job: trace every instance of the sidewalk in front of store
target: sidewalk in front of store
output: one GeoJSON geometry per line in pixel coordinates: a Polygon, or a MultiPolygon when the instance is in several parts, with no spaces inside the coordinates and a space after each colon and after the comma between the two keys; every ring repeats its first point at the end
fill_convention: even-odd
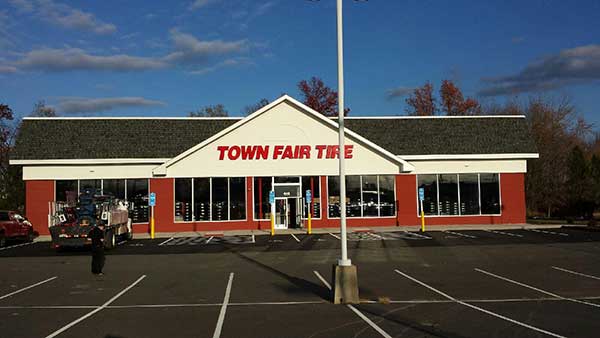
{"type": "MultiPolygon", "coordinates": [[[[475,225],[435,225],[426,227],[426,231],[465,230],[498,230],[521,229],[543,229],[565,227],[572,225],[548,224],[477,224],[475,225]]],[[[270,235],[269,229],[263,229],[261,230],[242,230],[194,232],[161,232],[155,234],[155,238],[188,237],[205,236],[233,236],[256,235],[270,235]]],[[[377,226],[375,227],[349,227],[347,232],[368,232],[366,231],[379,232],[410,231],[419,231],[421,226],[377,226]]],[[[306,234],[307,228],[299,228],[297,229],[279,229],[275,230],[275,234],[279,235],[284,234],[306,234]]],[[[340,233],[339,227],[331,228],[312,228],[312,234],[340,233]]],[[[150,239],[149,233],[135,233],[134,238],[141,239],[150,239]]],[[[50,235],[36,237],[36,241],[50,241],[50,235]]]]}

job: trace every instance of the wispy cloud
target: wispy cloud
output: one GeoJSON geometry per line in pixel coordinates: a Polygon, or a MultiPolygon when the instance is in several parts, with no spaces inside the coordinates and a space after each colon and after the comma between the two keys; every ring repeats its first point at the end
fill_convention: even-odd
{"type": "Polygon", "coordinates": [[[56,2],[52,0],[10,0],[11,5],[17,9],[21,13],[25,13],[30,14],[48,23],[70,29],[74,29],[93,32],[99,34],[107,34],[114,33],[117,29],[114,24],[104,22],[96,18],[94,14],[77,9],[65,4],[56,2]]]}
{"type": "Polygon", "coordinates": [[[121,97],[99,98],[92,98],[70,97],[68,98],[60,98],[56,108],[60,112],[68,114],[81,113],[90,113],[105,112],[117,109],[133,108],[138,107],[165,106],[166,103],[159,101],[146,99],[142,97],[121,97]]]}
{"type": "Polygon", "coordinates": [[[7,72],[13,69],[52,72],[87,71],[107,71],[120,72],[143,71],[168,68],[183,68],[194,71],[212,67],[215,70],[231,64],[232,59],[239,63],[244,59],[239,55],[251,48],[257,48],[247,40],[226,41],[220,40],[209,40],[203,41],[189,34],[181,32],[173,28],[170,32],[171,47],[170,51],[162,56],[144,57],[124,54],[98,55],[83,49],[66,46],[62,48],[44,48],[30,51],[18,56],[12,61],[0,61],[0,66],[7,72]]]}
{"type": "Polygon", "coordinates": [[[227,54],[238,53],[248,49],[248,40],[226,41],[219,40],[205,41],[201,41],[189,34],[183,33],[174,28],[170,32],[175,51],[164,57],[165,62],[174,63],[180,65],[191,65],[206,64],[210,57],[227,54]]]}
{"type": "Polygon", "coordinates": [[[17,68],[16,67],[8,66],[1,66],[0,64],[0,74],[14,73],[17,72],[17,68]]]}
{"type": "Polygon", "coordinates": [[[533,62],[528,65],[517,74],[499,77],[481,79],[488,87],[483,89],[477,93],[482,96],[488,96],[511,95],[528,92],[551,90],[573,84],[584,83],[588,83],[600,80],[600,45],[587,45],[561,51],[557,54],[547,56],[533,62]]]}
{"type": "Polygon", "coordinates": [[[218,70],[224,68],[241,65],[249,65],[253,63],[244,57],[239,59],[228,59],[218,63],[212,66],[207,67],[187,72],[190,74],[195,75],[204,75],[218,70]]]}
{"type": "Polygon", "coordinates": [[[188,7],[188,9],[193,11],[206,6],[212,3],[214,3],[218,1],[219,0],[194,0],[188,7]]]}
{"type": "Polygon", "coordinates": [[[415,88],[411,87],[400,86],[389,90],[386,93],[386,99],[391,100],[409,95],[413,92],[415,88]]]}
{"type": "Polygon", "coordinates": [[[43,49],[30,51],[21,59],[14,63],[17,68],[27,70],[34,70],[52,72],[64,72],[82,70],[107,71],[140,71],[154,69],[164,68],[168,66],[165,62],[154,58],[138,57],[120,54],[119,55],[101,56],[89,54],[82,49],[74,48],[66,48],[64,49],[43,49]]]}

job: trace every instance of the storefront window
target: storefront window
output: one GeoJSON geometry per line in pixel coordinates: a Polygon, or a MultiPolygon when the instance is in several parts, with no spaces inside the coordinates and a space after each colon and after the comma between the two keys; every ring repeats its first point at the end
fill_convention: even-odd
{"type": "Polygon", "coordinates": [[[254,197],[254,219],[270,219],[271,206],[269,203],[269,194],[272,189],[272,177],[254,177],[254,185],[253,189],[254,197]]]}
{"type": "Polygon", "coordinates": [[[206,221],[210,220],[210,178],[194,178],[194,219],[197,221],[206,221]]]}
{"type": "Polygon", "coordinates": [[[192,178],[175,178],[175,221],[192,221],[192,178]]]}
{"type": "Polygon", "coordinates": [[[347,217],[361,217],[362,202],[361,197],[361,176],[346,176],[346,213],[347,217]]]}
{"type": "Polygon", "coordinates": [[[228,178],[212,178],[212,220],[215,221],[228,220],[228,178]]]}
{"type": "MultiPolygon", "coordinates": [[[[437,200],[437,175],[418,175],[418,187],[424,189],[423,211],[425,215],[438,215],[437,200]]],[[[419,200],[418,191],[417,193],[417,199],[419,202],[419,215],[421,212],[420,202],[419,200]]]]}
{"type": "Polygon", "coordinates": [[[132,220],[133,223],[143,223],[148,222],[149,218],[148,205],[148,197],[149,191],[147,179],[126,179],[127,191],[126,197],[129,204],[129,216],[132,220]]]}
{"type": "Polygon", "coordinates": [[[478,174],[459,174],[460,200],[460,211],[461,215],[480,215],[479,204],[479,182],[478,174]]]}
{"type": "Polygon", "coordinates": [[[78,197],[77,189],[78,185],[78,180],[57,180],[55,183],[55,191],[56,195],[55,197],[55,201],[65,202],[71,204],[76,202],[78,197]]]}
{"type": "Polygon", "coordinates": [[[103,182],[103,195],[108,195],[114,197],[118,199],[125,199],[125,179],[118,180],[120,179],[104,179],[103,182]]]}
{"type": "MultiPolygon", "coordinates": [[[[306,190],[311,190],[312,202],[312,211],[311,218],[320,218],[321,213],[320,202],[320,180],[319,176],[302,176],[302,189],[301,193],[305,201],[306,190]]],[[[310,207],[308,204],[304,209],[303,218],[307,218],[310,207]]]]}
{"type": "Polygon", "coordinates": [[[440,215],[459,215],[458,198],[458,189],[457,174],[442,174],[438,176],[439,202],[439,207],[440,215]]]}
{"type": "Polygon", "coordinates": [[[370,176],[362,176],[362,190],[363,212],[363,217],[375,217],[379,216],[379,207],[378,184],[378,178],[375,174],[370,176]]]}
{"type": "Polygon", "coordinates": [[[244,177],[234,177],[229,179],[230,199],[230,220],[239,220],[246,219],[246,186],[244,177]]]}
{"type": "Polygon", "coordinates": [[[102,180],[98,179],[95,179],[91,180],[80,180],[80,193],[84,193],[84,192],[88,191],[95,195],[97,194],[101,194],[101,188],[102,180]]]}
{"type": "Polygon", "coordinates": [[[339,185],[339,176],[328,176],[328,214],[330,218],[335,218],[340,217],[341,213],[340,212],[340,208],[339,185]]]}
{"type": "Polygon", "coordinates": [[[501,210],[500,205],[500,198],[499,175],[497,174],[480,174],[481,205],[481,214],[500,214],[501,210]]]}
{"type": "Polygon", "coordinates": [[[385,217],[394,216],[396,207],[395,196],[395,177],[391,175],[384,175],[379,177],[379,190],[380,212],[380,216],[385,217]]]}

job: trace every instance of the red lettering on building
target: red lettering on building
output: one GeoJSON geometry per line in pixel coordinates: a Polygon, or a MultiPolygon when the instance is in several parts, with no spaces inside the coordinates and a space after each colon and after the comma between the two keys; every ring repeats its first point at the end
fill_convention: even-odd
{"type": "MultiPolygon", "coordinates": [[[[269,159],[270,149],[269,145],[262,146],[260,145],[234,145],[230,146],[217,146],[217,150],[219,154],[219,160],[227,159],[232,161],[239,160],[265,160],[269,159]]],[[[308,145],[274,145],[271,158],[275,160],[282,159],[311,159],[312,146],[308,145]]],[[[317,159],[334,159],[339,158],[339,145],[314,145],[315,153],[317,159]]],[[[344,156],[347,160],[353,158],[353,145],[345,145],[344,152],[344,156]]]]}

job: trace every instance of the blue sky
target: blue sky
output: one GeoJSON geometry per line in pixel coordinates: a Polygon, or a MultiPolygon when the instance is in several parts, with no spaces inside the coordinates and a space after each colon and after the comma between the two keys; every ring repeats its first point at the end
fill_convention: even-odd
{"type": "MultiPolygon", "coordinates": [[[[203,106],[222,103],[232,115],[241,115],[244,107],[265,98],[272,100],[284,92],[300,99],[296,85],[300,80],[318,76],[335,89],[337,83],[335,1],[277,0],[252,1],[247,0],[125,1],[5,0],[0,3],[0,102],[10,105],[19,116],[28,115],[37,100],[44,100],[63,116],[182,116],[203,106]]],[[[438,90],[441,79],[452,79],[460,85],[465,95],[475,97],[485,104],[504,101],[508,97],[544,94],[550,96],[569,95],[577,109],[597,127],[600,123],[598,94],[600,87],[600,1],[445,1],[371,0],[363,3],[346,0],[344,6],[346,101],[353,116],[404,114],[404,92],[430,80],[438,90]]]]}

